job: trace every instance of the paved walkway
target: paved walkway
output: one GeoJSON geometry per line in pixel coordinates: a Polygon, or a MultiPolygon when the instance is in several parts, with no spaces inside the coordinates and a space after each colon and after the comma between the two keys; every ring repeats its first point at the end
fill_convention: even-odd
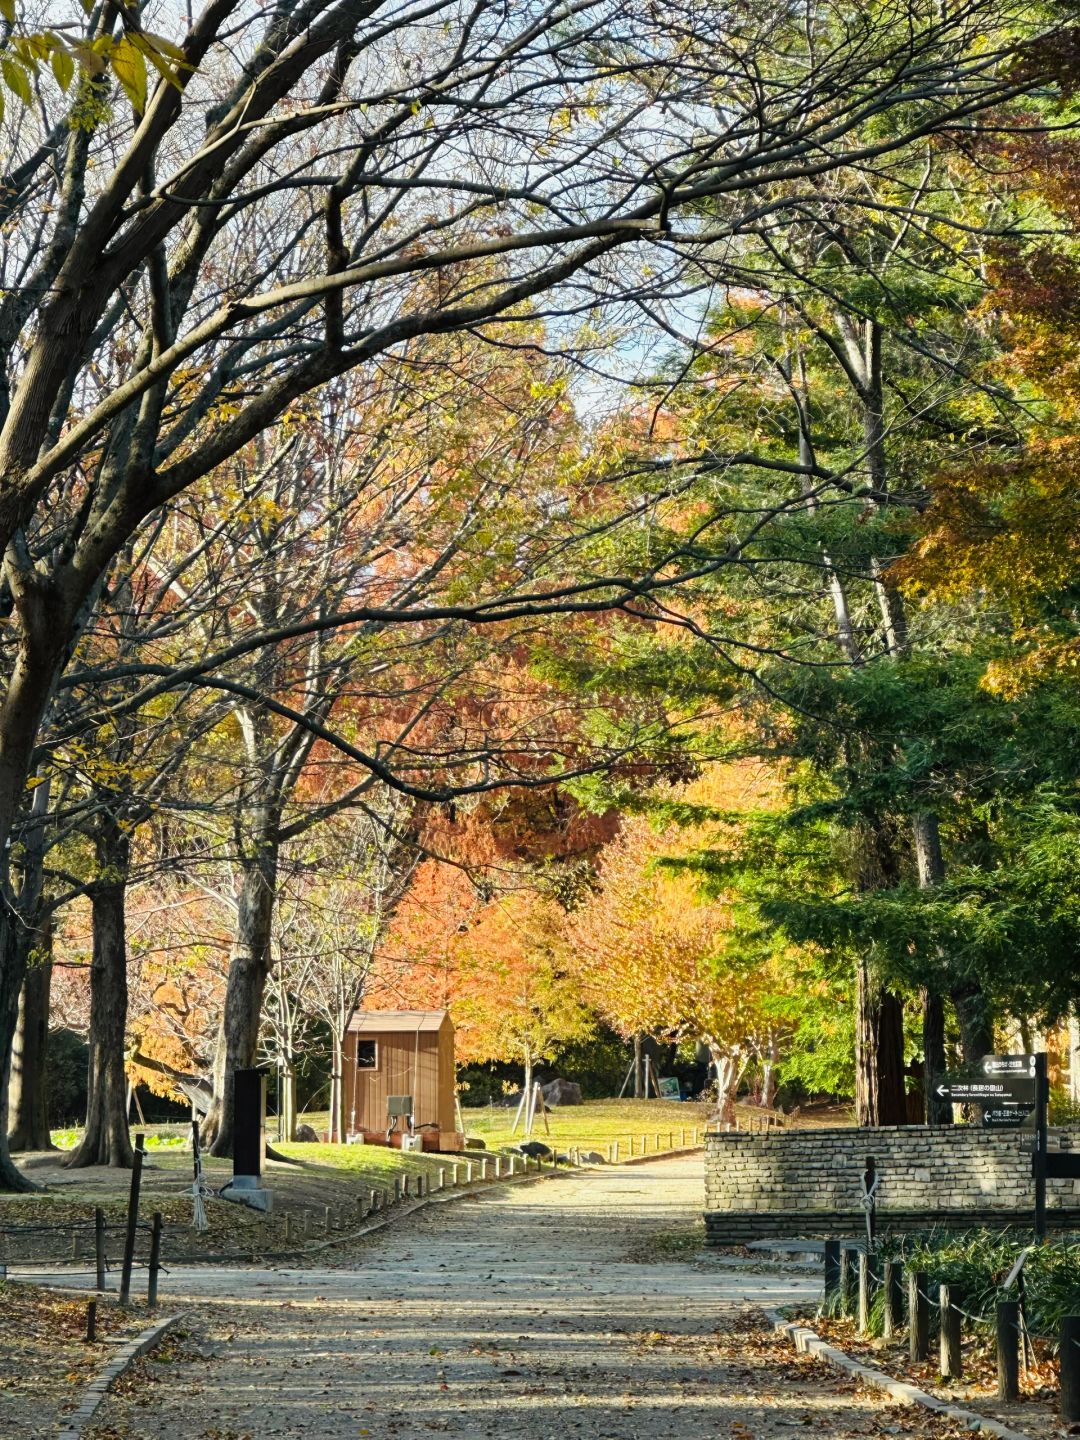
{"type": "Polygon", "coordinates": [[[849,1394],[820,1367],[788,1358],[748,1316],[747,1304],[781,1304],[817,1289],[817,1276],[628,1258],[648,1251],[658,1235],[693,1221],[702,1206],[701,1158],[697,1155],[488,1191],[481,1198],[430,1207],[368,1242],[360,1269],[316,1271],[189,1269],[167,1276],[163,1302],[196,1301],[198,1350],[148,1367],[145,1381],[107,1402],[97,1435],[142,1440],[240,1440],[416,1437],[437,1434],[471,1440],[507,1435],[525,1440],[703,1440],[719,1435],[758,1440],[791,1434],[785,1427],[817,1426],[831,1437],[877,1433],[878,1403],[849,1394]],[[755,1345],[786,1358],[755,1365],[747,1361],[755,1345]]]}

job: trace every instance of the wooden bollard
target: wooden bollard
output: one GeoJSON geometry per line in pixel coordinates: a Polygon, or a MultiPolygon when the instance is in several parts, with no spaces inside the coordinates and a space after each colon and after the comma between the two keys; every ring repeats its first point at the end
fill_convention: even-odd
{"type": "Polygon", "coordinates": [[[998,1398],[1003,1401],[1016,1401],[1019,1397],[1019,1349],[1020,1331],[1019,1327],[1020,1309],[1018,1301],[999,1301],[996,1307],[996,1331],[998,1398]]]}
{"type": "Polygon", "coordinates": [[[310,1234],[310,1211],[306,1208],[302,1211],[301,1222],[301,1230],[302,1238],[307,1239],[310,1234]]]}
{"type": "Polygon", "coordinates": [[[1073,1315],[1062,1317],[1060,1336],[1060,1415],[1064,1420],[1072,1422],[1080,1420],[1080,1316],[1073,1315]]]}
{"type": "Polygon", "coordinates": [[[930,1345],[930,1324],[929,1301],[927,1294],[928,1276],[926,1272],[908,1272],[909,1357],[913,1361],[925,1361],[929,1359],[930,1345]]]}
{"type": "Polygon", "coordinates": [[[641,1152],[642,1156],[645,1156],[647,1152],[647,1136],[644,1134],[641,1135],[641,1152]]]}
{"type": "Polygon", "coordinates": [[[324,1209],[324,1235],[330,1235],[332,1228],[332,1218],[331,1207],[327,1206],[324,1209]]]}
{"type": "Polygon", "coordinates": [[[487,1158],[482,1158],[480,1162],[480,1180],[486,1182],[487,1178],[487,1158]]]}
{"type": "Polygon", "coordinates": [[[847,1247],[841,1247],[840,1258],[838,1314],[843,1315],[849,1314],[851,1284],[850,1265],[850,1253],[847,1247]]]}
{"type": "Polygon", "coordinates": [[[613,1142],[612,1150],[613,1154],[613,1159],[612,1163],[619,1163],[619,1141],[617,1140],[613,1142]]]}
{"type": "Polygon", "coordinates": [[[394,1199],[395,1203],[399,1203],[402,1199],[404,1188],[403,1179],[400,1175],[394,1177],[394,1199]]]}
{"type": "Polygon", "coordinates": [[[471,1161],[467,1161],[465,1167],[466,1176],[465,1177],[466,1184],[471,1184],[473,1177],[473,1165],[471,1161]]]}
{"type": "Polygon", "coordinates": [[[498,1181],[501,1177],[501,1157],[497,1154],[494,1158],[494,1178],[498,1181]]]}
{"type": "Polygon", "coordinates": [[[940,1285],[940,1373],[944,1378],[959,1379],[962,1375],[961,1324],[962,1317],[953,1302],[956,1297],[954,1289],[947,1285],[940,1285]]]}
{"type": "Polygon", "coordinates": [[[894,1337],[902,1322],[902,1297],[900,1283],[899,1267],[892,1260],[885,1260],[883,1268],[884,1306],[883,1313],[883,1338],[890,1339],[894,1337]]]}
{"type": "Polygon", "coordinates": [[[674,1133],[669,1131],[668,1136],[668,1147],[667,1147],[669,1151],[674,1150],[674,1133]]]}
{"type": "Polygon", "coordinates": [[[685,1148],[686,1142],[685,1138],[686,1134],[685,1128],[681,1128],[679,1134],[680,1132],[680,1148],[685,1148]]]}
{"type": "Polygon", "coordinates": [[[136,1135],[136,1141],[130,1182],[126,1229],[119,1294],[119,1303],[125,1307],[129,1302],[132,1270],[138,1223],[142,1168],[145,1157],[144,1145],[145,1137],[141,1133],[136,1135]]]}
{"type": "Polygon", "coordinates": [[[833,1313],[839,1308],[841,1289],[841,1245],[839,1240],[826,1240],[824,1251],[824,1303],[826,1314],[833,1313]]]}
{"type": "Polygon", "coordinates": [[[375,1212],[378,1207],[378,1191],[370,1188],[368,1196],[368,1207],[369,1213],[375,1212]]]}
{"type": "Polygon", "coordinates": [[[163,1218],[161,1212],[154,1212],[152,1220],[151,1242],[148,1266],[148,1277],[147,1304],[149,1309],[154,1309],[157,1303],[162,1235],[163,1218]]]}
{"type": "Polygon", "coordinates": [[[437,1173],[437,1179],[438,1189],[441,1191],[446,1188],[446,1167],[439,1167],[437,1173]]]}
{"type": "Polygon", "coordinates": [[[412,1187],[410,1176],[406,1175],[402,1177],[401,1186],[401,1190],[400,1199],[406,1199],[410,1198],[412,1187]]]}
{"type": "Polygon", "coordinates": [[[860,1251],[858,1257],[858,1306],[857,1325],[859,1334],[865,1334],[869,1330],[872,1295],[872,1279],[871,1257],[866,1251],[860,1251]]]}
{"type": "Polygon", "coordinates": [[[94,1222],[95,1236],[95,1256],[96,1286],[97,1290],[104,1290],[105,1286],[106,1266],[105,1241],[105,1223],[104,1210],[98,1206],[95,1210],[94,1222]]]}
{"type": "Polygon", "coordinates": [[[97,1299],[90,1299],[87,1304],[85,1339],[86,1343],[94,1343],[96,1339],[97,1299]]]}

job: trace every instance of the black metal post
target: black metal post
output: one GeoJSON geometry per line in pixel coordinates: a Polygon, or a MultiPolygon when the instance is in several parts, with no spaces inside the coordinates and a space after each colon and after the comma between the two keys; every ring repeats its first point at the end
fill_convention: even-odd
{"type": "Polygon", "coordinates": [[[105,1221],[104,1210],[100,1207],[96,1207],[94,1217],[95,1249],[95,1280],[96,1288],[100,1291],[105,1289],[106,1264],[105,1245],[105,1221]]]}
{"type": "Polygon", "coordinates": [[[852,1285],[852,1269],[850,1261],[851,1253],[846,1246],[841,1248],[840,1259],[839,1286],[839,1311],[840,1315],[846,1316],[851,1314],[852,1285]]]}
{"type": "Polygon", "coordinates": [[[902,1298],[899,1266],[891,1260],[886,1260],[883,1265],[884,1308],[883,1315],[883,1338],[892,1339],[902,1323],[902,1298]]]}
{"type": "Polygon", "coordinates": [[[128,1305],[130,1297],[131,1276],[138,1222],[140,1191],[145,1139],[144,1134],[140,1133],[135,1136],[135,1147],[129,1194],[125,1240],[122,1267],[119,1300],[120,1305],[128,1305]]]}
{"type": "Polygon", "coordinates": [[[1036,1124],[1036,1131],[1032,1161],[1033,1174],[1035,1186],[1035,1206],[1034,1227],[1037,1238],[1042,1241],[1046,1235],[1046,1180],[1047,1176],[1049,1084],[1046,1053],[1035,1055],[1036,1124]]]}
{"type": "Polygon", "coordinates": [[[1060,1414],[1064,1420],[1072,1422],[1080,1420],[1080,1316],[1064,1316],[1061,1323],[1060,1342],[1060,1414]]]}
{"type": "Polygon", "coordinates": [[[998,1387],[998,1398],[1003,1401],[1016,1401],[1019,1397],[1019,1301],[999,1301],[996,1308],[996,1332],[998,1387]]]}
{"type": "Polygon", "coordinates": [[[930,1340],[930,1327],[929,1304],[927,1294],[928,1276],[926,1272],[908,1272],[909,1301],[909,1354],[912,1361],[924,1361],[929,1358],[930,1340]]]}
{"type": "Polygon", "coordinates": [[[160,1266],[160,1257],[162,1234],[162,1213],[154,1212],[152,1219],[151,1245],[149,1258],[147,1302],[150,1309],[154,1308],[157,1302],[158,1278],[160,1266]]]}
{"type": "Polygon", "coordinates": [[[86,1343],[92,1343],[96,1341],[97,1299],[90,1299],[87,1305],[85,1339],[86,1343]]]}

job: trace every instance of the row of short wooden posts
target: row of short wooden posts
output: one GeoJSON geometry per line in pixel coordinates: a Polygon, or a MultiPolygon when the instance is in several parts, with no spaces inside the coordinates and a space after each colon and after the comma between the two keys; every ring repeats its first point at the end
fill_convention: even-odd
{"type": "MultiPolygon", "coordinates": [[[[621,1138],[605,1144],[605,1157],[608,1163],[619,1163],[622,1158],[636,1158],[650,1153],[650,1139],[652,1143],[652,1153],[657,1154],[698,1145],[700,1130],[683,1128],[678,1131],[660,1132],[651,1134],[641,1133],[639,1137],[631,1134],[625,1138],[625,1149],[621,1138]],[[674,1140],[678,1134],[678,1147],[674,1140]]],[[[584,1149],[593,1147],[579,1147],[572,1152],[573,1159],[584,1149]]]]}
{"type": "MultiPolygon", "coordinates": [[[[963,1374],[962,1344],[963,1322],[966,1317],[961,1293],[953,1286],[940,1284],[936,1303],[929,1294],[929,1277],[925,1271],[906,1271],[893,1260],[878,1261],[863,1248],[832,1240],[825,1242],[825,1311],[856,1316],[860,1334],[869,1330],[871,1308],[879,1290],[883,1292],[882,1332],[885,1339],[893,1338],[905,1325],[905,1297],[909,1352],[912,1362],[928,1361],[931,1353],[931,1310],[936,1306],[938,1313],[940,1375],[958,1380],[963,1374]]],[[[1019,1300],[1001,1300],[997,1303],[994,1325],[996,1342],[999,1398],[1008,1402],[1019,1398],[1020,1358],[1025,1341],[1019,1300]]],[[[1080,1420],[1080,1315],[1063,1318],[1060,1337],[1060,1402],[1062,1418],[1071,1421],[1080,1420]]]]}

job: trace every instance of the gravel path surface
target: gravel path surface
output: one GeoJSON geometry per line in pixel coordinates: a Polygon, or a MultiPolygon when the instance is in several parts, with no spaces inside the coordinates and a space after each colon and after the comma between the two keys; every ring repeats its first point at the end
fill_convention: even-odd
{"type": "Polygon", "coordinates": [[[693,1223],[702,1206],[701,1158],[696,1155],[499,1190],[421,1211],[369,1241],[360,1268],[292,1271],[197,1269],[172,1272],[163,1294],[170,1309],[185,1295],[196,1304],[191,1340],[146,1363],[122,1395],[111,1397],[92,1436],[144,1440],[332,1440],[445,1435],[464,1440],[508,1435],[524,1440],[703,1440],[720,1435],[746,1440],[778,1440],[793,1428],[814,1427],[831,1437],[952,1432],[906,1428],[907,1411],[893,1412],[893,1429],[881,1427],[890,1412],[816,1362],[795,1357],[764,1328],[749,1306],[783,1304],[817,1290],[817,1273],[759,1272],[747,1267],[726,1269],[709,1256],[699,1264],[641,1257],[660,1234],[693,1223]]]}

